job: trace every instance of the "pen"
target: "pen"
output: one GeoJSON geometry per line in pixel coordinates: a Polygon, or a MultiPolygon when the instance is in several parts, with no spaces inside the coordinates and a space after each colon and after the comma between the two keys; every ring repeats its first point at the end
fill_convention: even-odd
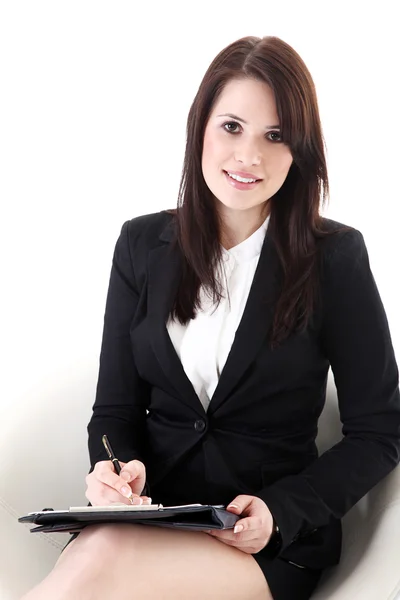
{"type": "MultiPolygon", "coordinates": [[[[119,475],[121,471],[121,466],[118,460],[115,456],[108,439],[106,434],[102,436],[102,441],[108,455],[114,466],[115,471],[119,475]]],[[[133,503],[133,497],[132,490],[129,497],[129,499],[132,505],[133,503]]]]}

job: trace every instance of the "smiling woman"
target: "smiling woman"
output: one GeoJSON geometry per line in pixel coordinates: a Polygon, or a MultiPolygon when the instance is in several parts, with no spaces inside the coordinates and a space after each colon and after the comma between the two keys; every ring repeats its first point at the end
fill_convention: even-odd
{"type": "Polygon", "coordinates": [[[195,317],[196,310],[200,308],[199,290],[202,285],[217,303],[221,301],[222,291],[214,275],[214,266],[222,261],[223,252],[241,243],[254,233],[270,215],[269,234],[274,241],[285,276],[277,303],[269,338],[272,346],[277,347],[292,331],[306,328],[318,300],[318,254],[324,238],[347,231],[348,227],[342,224],[332,228],[325,227],[320,215],[321,193],[323,207],[329,196],[329,186],[323,138],[314,83],[305,63],[292,47],[276,37],[268,36],[262,39],[254,37],[243,38],[223,49],[215,58],[206,72],[189,112],[187,127],[187,142],[177,210],[170,211],[176,215],[180,246],[184,256],[184,270],[173,311],[174,315],[182,324],[195,317]]]}
{"type": "Polygon", "coordinates": [[[279,125],[269,126],[265,124],[279,122],[274,94],[270,85],[251,77],[231,79],[225,86],[209,115],[205,129],[203,146],[202,169],[205,182],[216,200],[216,209],[224,223],[225,244],[236,245],[248,237],[253,231],[249,228],[249,224],[260,225],[269,213],[270,208],[269,199],[274,196],[284,183],[293,160],[290,148],[281,138],[279,125]],[[226,122],[226,116],[236,120],[226,122]],[[243,191],[253,192],[248,194],[242,194],[243,191]],[[242,179],[251,179],[251,183],[242,179]]]}
{"type": "Polygon", "coordinates": [[[370,267],[363,237],[360,231],[319,215],[322,188],[326,199],[328,180],[317,101],[312,77],[298,53],[277,37],[244,37],[222,50],[212,62],[201,83],[188,115],[186,151],[177,207],[125,221],[115,246],[106,305],[96,397],[88,429],[91,470],[87,477],[86,496],[92,505],[128,500],[121,487],[128,485],[133,496],[150,496],[155,504],[222,504],[237,516],[241,531],[230,529],[209,533],[133,525],[86,527],[66,548],[51,574],[23,600],[156,599],[309,600],[324,570],[338,564],[341,554],[341,517],[400,462],[400,402],[397,367],[386,316],[370,267]],[[315,441],[324,404],[330,365],[337,385],[344,438],[319,458],[315,441]],[[112,471],[111,461],[105,460],[102,436],[106,433],[123,468],[120,476],[112,471]]]}

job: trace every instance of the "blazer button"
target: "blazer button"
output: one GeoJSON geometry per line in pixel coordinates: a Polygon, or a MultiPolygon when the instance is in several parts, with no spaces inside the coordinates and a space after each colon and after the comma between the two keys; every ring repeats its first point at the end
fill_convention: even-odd
{"type": "Polygon", "coordinates": [[[199,419],[195,421],[194,426],[195,430],[199,432],[203,432],[206,426],[206,425],[204,421],[205,420],[199,419]]]}

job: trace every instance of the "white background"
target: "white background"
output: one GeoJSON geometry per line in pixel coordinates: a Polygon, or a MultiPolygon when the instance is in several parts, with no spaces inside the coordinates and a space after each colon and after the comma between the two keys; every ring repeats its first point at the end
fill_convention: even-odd
{"type": "Polygon", "coordinates": [[[298,51],[310,70],[317,89],[322,125],[328,149],[331,202],[324,215],[358,228],[364,235],[373,271],[384,303],[397,356],[400,348],[400,313],[398,205],[399,143],[400,135],[398,69],[399,45],[394,2],[365,3],[285,2],[214,2],[207,4],[115,2],[91,1],[22,1],[2,2],[0,13],[0,77],[1,311],[1,383],[0,404],[3,432],[26,405],[36,406],[46,400],[61,417],[65,410],[77,410],[76,429],[65,434],[83,443],[95,393],[106,294],[113,250],[124,220],[175,206],[183,159],[187,113],[208,64],[222,48],[244,35],[278,35],[298,51]]]}

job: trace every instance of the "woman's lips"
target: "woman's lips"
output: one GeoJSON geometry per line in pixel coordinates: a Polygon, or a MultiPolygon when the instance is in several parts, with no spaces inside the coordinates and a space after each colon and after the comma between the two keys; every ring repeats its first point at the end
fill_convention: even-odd
{"type": "Polygon", "coordinates": [[[252,183],[246,183],[240,182],[230,177],[226,171],[224,171],[224,173],[225,177],[230,185],[236,189],[245,191],[254,189],[262,180],[258,180],[252,183]]]}

